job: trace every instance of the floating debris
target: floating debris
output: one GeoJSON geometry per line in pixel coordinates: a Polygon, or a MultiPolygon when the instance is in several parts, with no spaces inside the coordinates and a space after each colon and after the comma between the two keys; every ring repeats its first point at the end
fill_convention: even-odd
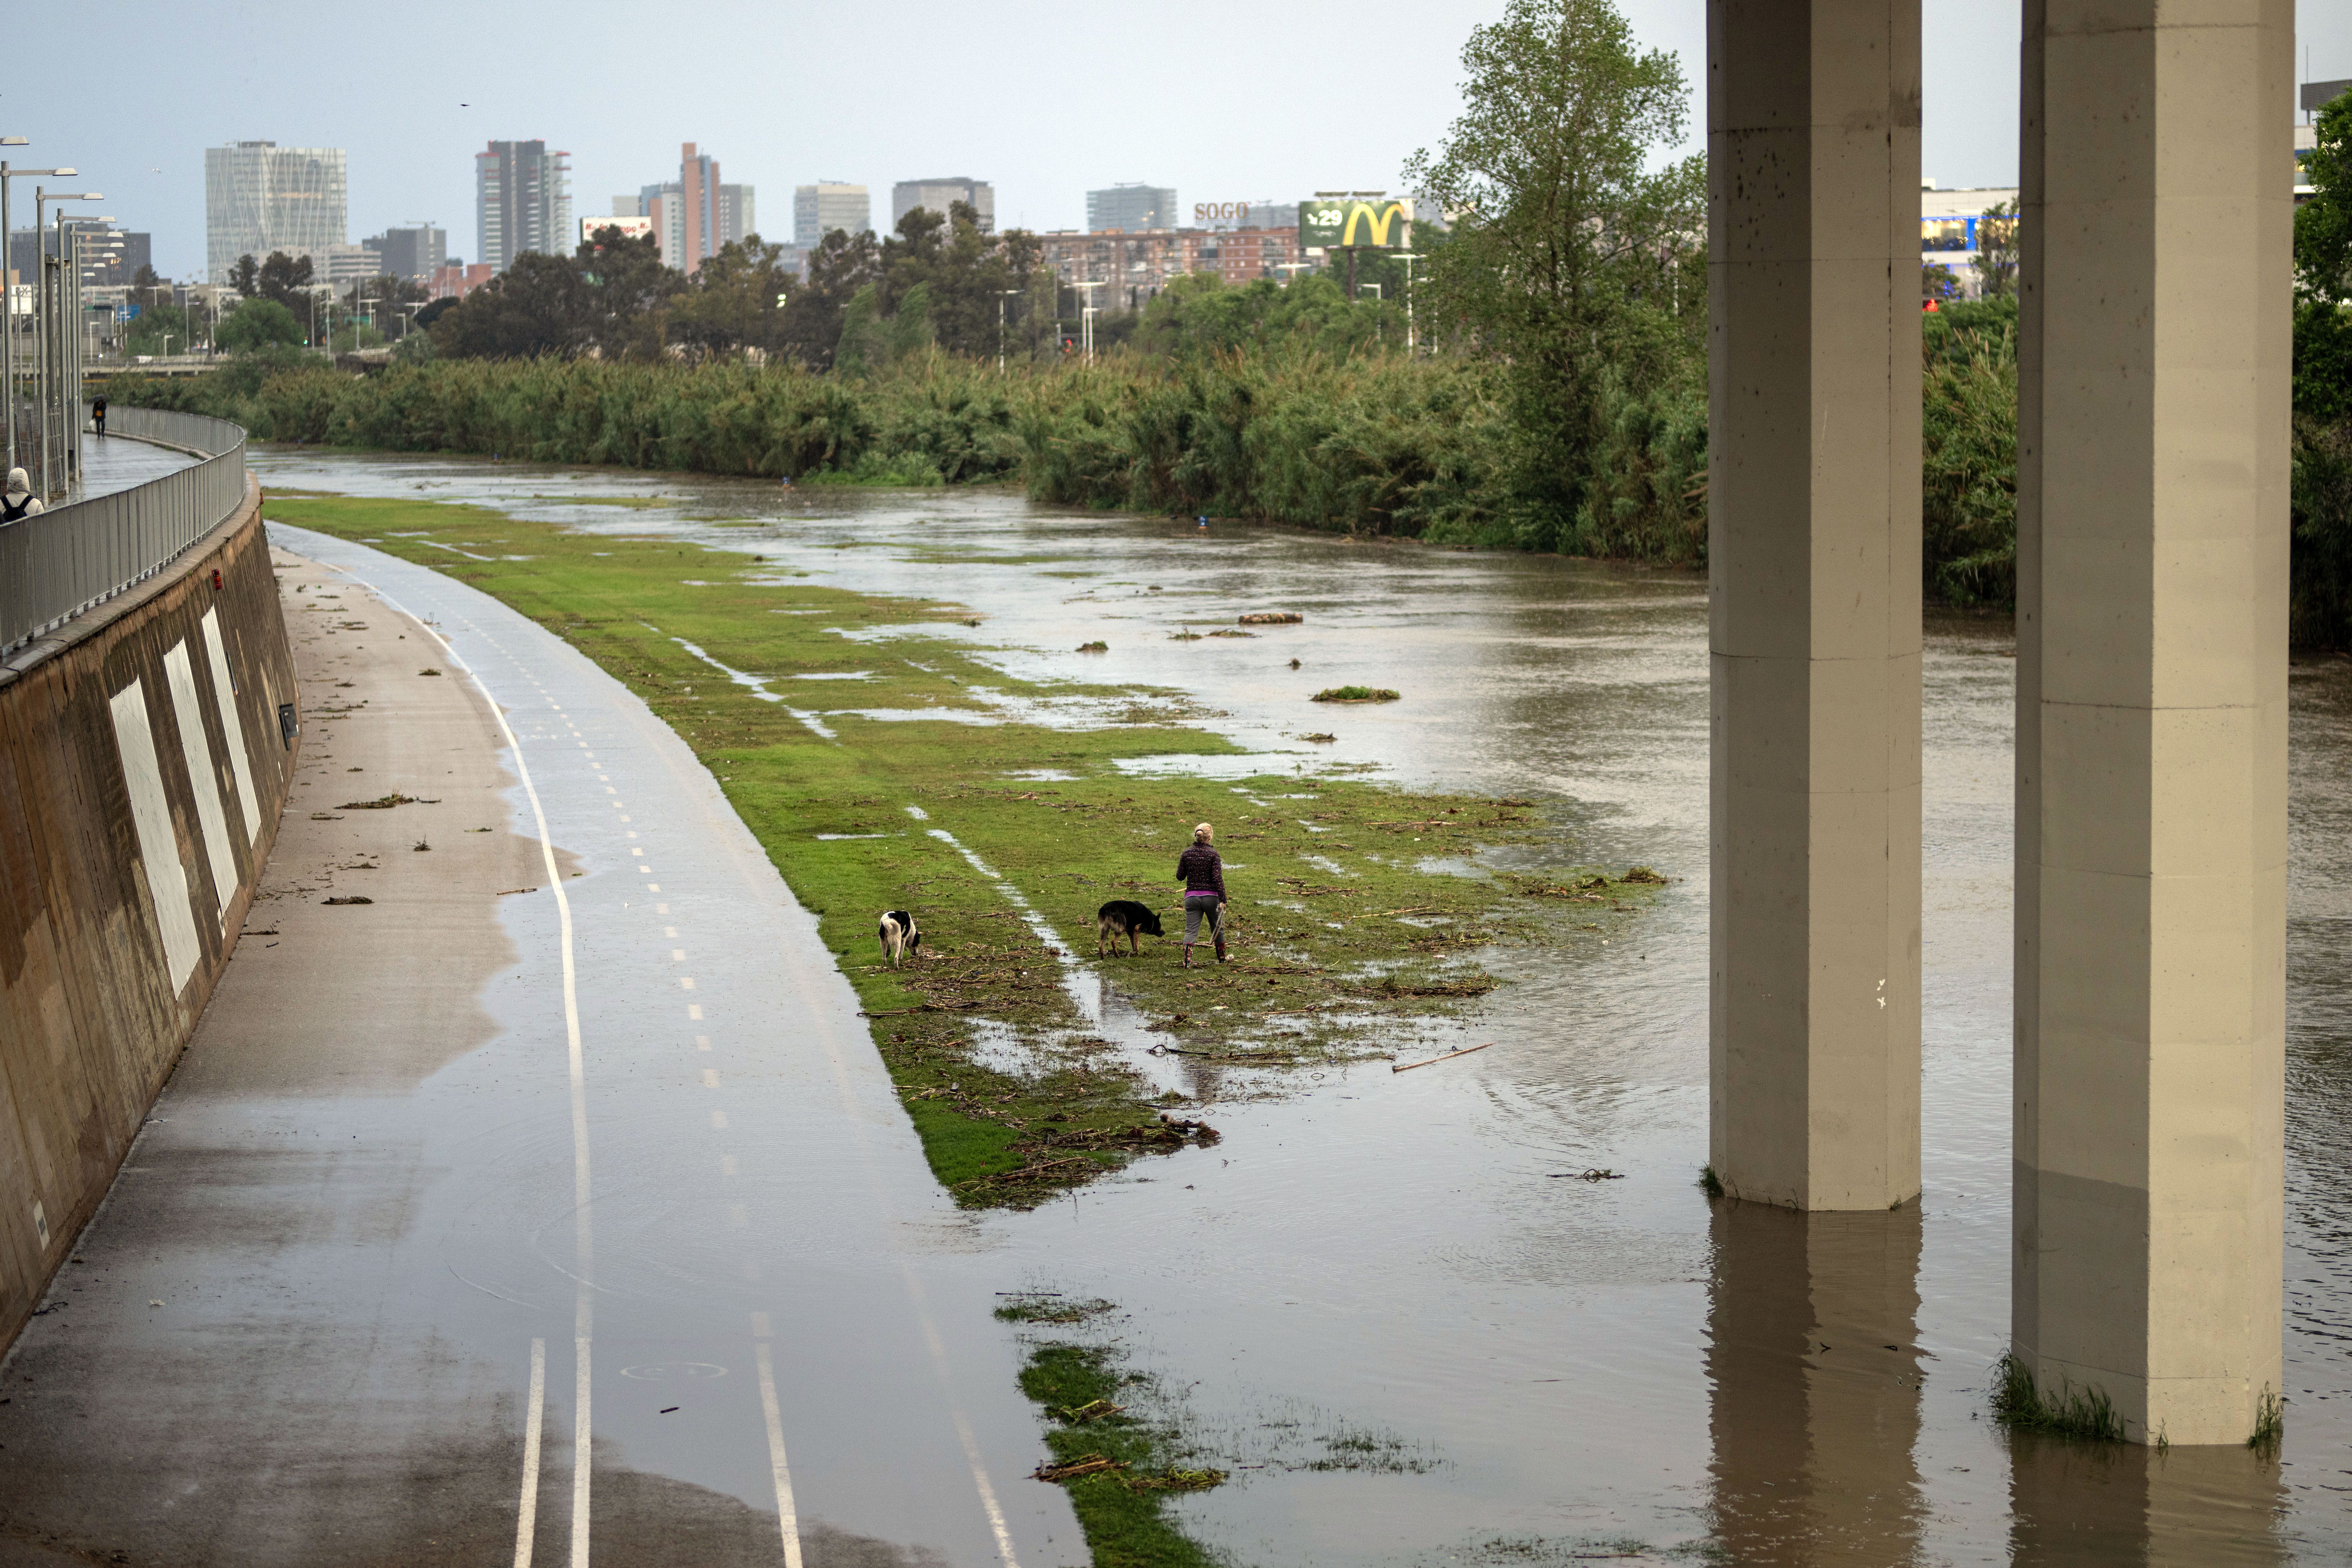
{"type": "Polygon", "coordinates": [[[331,897],[324,900],[324,904],[331,906],[368,905],[373,903],[373,900],[365,896],[353,895],[331,897]]]}
{"type": "Polygon", "coordinates": [[[1315,694],[1311,700],[1319,702],[1351,703],[1383,702],[1400,700],[1401,694],[1395,689],[1370,688],[1356,684],[1327,689],[1315,694]]]}
{"type": "Polygon", "coordinates": [[[1243,626],[1301,624],[1304,616],[1298,613],[1286,612],[1259,612],[1242,615],[1238,619],[1238,624],[1243,626]]]}
{"type": "Polygon", "coordinates": [[[1405,1064],[1393,1064],[1391,1069],[1393,1074],[1446,1061],[1487,1048],[1496,1042],[1486,1042],[1480,1045],[1463,1048],[1439,1057],[1405,1064]]]}

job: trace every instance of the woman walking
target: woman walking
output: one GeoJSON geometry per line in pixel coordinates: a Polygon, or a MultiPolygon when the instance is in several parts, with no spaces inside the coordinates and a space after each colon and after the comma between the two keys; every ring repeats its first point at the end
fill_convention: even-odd
{"type": "Polygon", "coordinates": [[[1221,908],[1227,900],[1221,858],[1212,844],[1214,829],[1206,822],[1194,827],[1192,843],[1181,854],[1176,877],[1186,885],[1183,964],[1190,968],[1202,918],[1207,918],[1219,963],[1226,961],[1226,946],[1222,926],[1221,908]]]}

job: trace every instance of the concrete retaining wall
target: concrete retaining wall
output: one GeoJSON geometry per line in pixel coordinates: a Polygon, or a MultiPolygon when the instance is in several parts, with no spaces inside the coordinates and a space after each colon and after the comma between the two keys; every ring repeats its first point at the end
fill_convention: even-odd
{"type": "Polygon", "coordinates": [[[273,842],[296,755],[281,731],[278,705],[296,702],[291,655],[261,525],[259,489],[248,479],[246,504],[159,575],[0,661],[0,1346],[13,1340],[105,1193],[199,1016],[231,952],[273,842]]]}

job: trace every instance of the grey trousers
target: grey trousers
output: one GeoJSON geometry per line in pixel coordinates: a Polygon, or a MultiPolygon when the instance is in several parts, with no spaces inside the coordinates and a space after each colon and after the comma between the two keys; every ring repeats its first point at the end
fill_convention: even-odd
{"type": "Polygon", "coordinates": [[[1196,943],[1204,912],[1210,925],[1213,940],[1222,941],[1222,906],[1216,900],[1186,897],[1185,901],[1185,942],[1196,943]]]}

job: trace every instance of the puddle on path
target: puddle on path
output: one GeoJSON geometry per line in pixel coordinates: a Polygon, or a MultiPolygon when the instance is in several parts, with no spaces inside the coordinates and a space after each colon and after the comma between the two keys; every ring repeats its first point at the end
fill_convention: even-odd
{"type": "MultiPolygon", "coordinates": [[[[1397,1436],[1433,1460],[1415,1474],[1253,1470],[1177,1508],[1201,1536],[1244,1559],[1374,1565],[1551,1562],[1594,1540],[1723,1543],[1738,1561],[1992,1561],[2063,1556],[2265,1563],[2351,1556],[2352,1242],[2342,1219],[2352,1183],[2352,662],[2301,663],[2294,672],[2287,1282],[2288,1436],[2278,1466],[2237,1450],[2099,1453],[2000,1435],[1983,1416],[1988,1368],[2005,1342],[2008,1311],[2011,658],[2006,626],[1954,619],[1931,625],[1926,665],[1925,1200],[1905,1215],[1814,1217],[1706,1205],[1692,1183],[1706,1148],[1706,615],[1704,584],[1688,576],[1051,510],[1001,493],[809,493],[757,482],[400,458],[264,453],[254,467],[287,486],[480,503],[592,531],[673,536],[758,555],[799,580],[970,607],[982,623],[930,625],[1013,676],[1161,687],[1251,756],[1151,762],[1221,778],[1347,769],[1425,787],[1545,797],[1589,860],[1648,863],[1675,879],[1625,940],[1579,957],[1496,954],[1507,984],[1458,1021],[1416,1026],[1416,1056],[1493,1039],[1496,1048],[1415,1073],[1339,1064],[1286,1075],[1282,1096],[1254,1095],[1249,1069],[1154,1058],[1161,1083],[1216,1094],[1223,1144],[1154,1162],[1030,1215],[989,1215],[985,1265],[1004,1279],[1118,1301],[1125,1348],[1244,1454],[1302,1401],[1397,1436]],[[1305,616],[1249,638],[1169,639],[1260,608],[1305,616]],[[1338,683],[1394,687],[1402,702],[1326,712],[1306,698],[1338,683]],[[1593,1166],[1626,1172],[1622,1182],[1560,1179],[1593,1166]]],[[[1121,1033],[1115,979],[1081,1005],[1106,1033],[1121,1033]]],[[[824,687],[795,689],[822,723],[824,687]]]]}

